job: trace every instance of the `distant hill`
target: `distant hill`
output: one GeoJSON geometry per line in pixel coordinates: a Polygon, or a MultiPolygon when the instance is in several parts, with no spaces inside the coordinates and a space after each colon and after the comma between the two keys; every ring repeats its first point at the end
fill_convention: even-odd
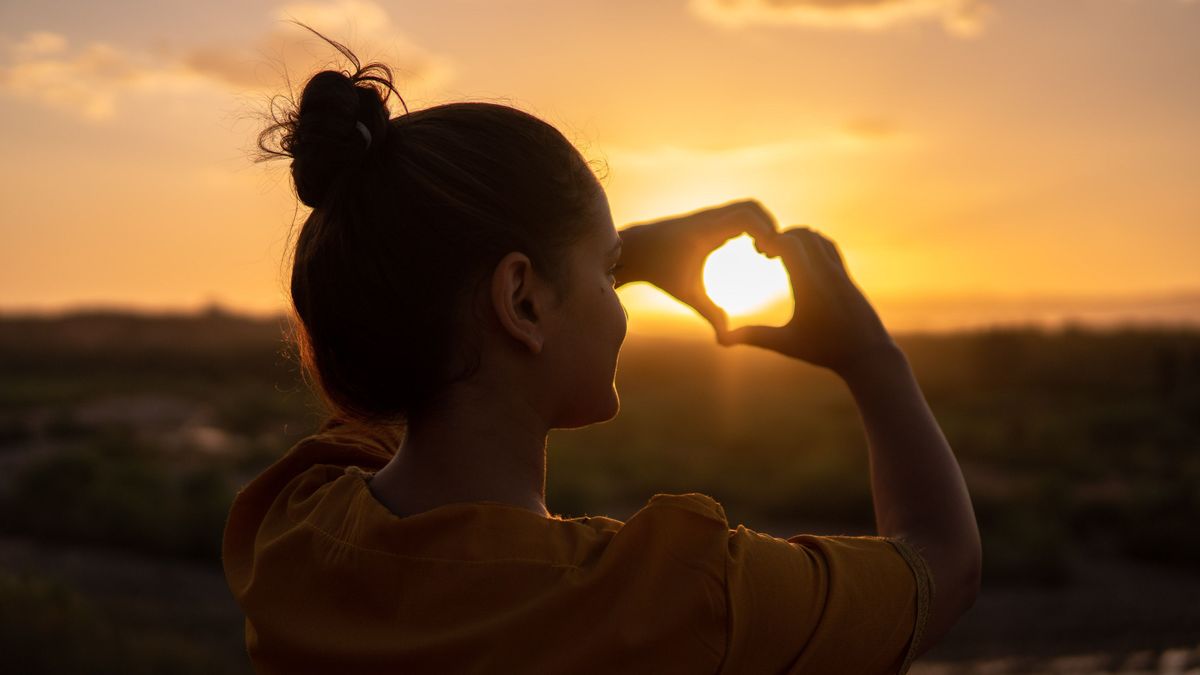
{"type": "MultiPolygon", "coordinates": [[[[1182,289],[1175,292],[1079,295],[1059,294],[1015,295],[975,293],[950,293],[938,295],[884,295],[865,291],[886,325],[894,334],[968,331],[992,327],[1040,326],[1051,330],[1070,326],[1103,328],[1125,326],[1200,327],[1200,289],[1182,289]]],[[[148,310],[113,305],[69,307],[53,309],[0,308],[0,320],[62,318],[72,325],[101,331],[118,330],[123,316],[162,321],[165,332],[171,320],[188,321],[204,319],[225,338],[236,324],[247,330],[270,330],[287,325],[284,311],[272,314],[244,312],[214,302],[203,309],[174,311],[148,310]]],[[[709,327],[694,312],[645,283],[635,283],[623,288],[622,294],[654,295],[663,311],[631,311],[631,333],[684,336],[707,338],[711,335],[709,327]]],[[[760,311],[758,321],[781,324],[791,312],[791,299],[786,299],[760,311]]],[[[751,319],[735,320],[734,325],[749,323],[751,319]]]]}

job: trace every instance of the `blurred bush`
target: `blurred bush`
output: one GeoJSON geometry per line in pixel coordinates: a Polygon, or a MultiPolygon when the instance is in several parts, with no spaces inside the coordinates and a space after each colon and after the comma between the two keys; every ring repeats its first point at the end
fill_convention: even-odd
{"type": "Polygon", "coordinates": [[[49,540],[125,547],[153,554],[219,560],[222,530],[234,492],[228,471],[214,463],[186,469],[173,465],[170,457],[125,434],[98,435],[88,443],[30,461],[19,470],[6,493],[0,495],[0,530],[49,540]]]}
{"type": "MultiPolygon", "coordinates": [[[[14,458],[0,479],[0,531],[62,541],[126,547],[155,554],[217,560],[224,522],[234,491],[321,423],[321,411],[282,340],[281,320],[252,320],[224,314],[155,317],[98,313],[51,319],[0,319],[0,457],[14,458]],[[225,451],[207,453],[167,448],[154,435],[183,425],[173,417],[156,430],[91,421],[77,412],[118,393],[142,396],[142,406],[159,401],[175,416],[196,413],[233,441],[225,451]]],[[[1184,329],[1044,330],[1017,327],[964,333],[897,335],[935,414],[964,468],[983,534],[987,584],[1069,582],[1073,560],[1092,555],[1117,555],[1196,567],[1200,546],[1189,536],[1200,515],[1200,333],[1184,329]]],[[[629,335],[616,373],[622,412],[608,423],[550,432],[547,502],[554,513],[627,518],[656,492],[705,492],[724,504],[731,523],[759,529],[813,525],[856,532],[873,530],[866,443],[857,411],[843,384],[829,372],[753,348],[727,349],[704,341],[629,335]]]]}
{"type": "Polygon", "coordinates": [[[16,574],[0,569],[0,667],[4,672],[25,675],[60,675],[64,673],[86,673],[94,675],[153,675],[161,673],[184,675],[204,675],[228,671],[230,664],[224,654],[219,658],[207,653],[202,646],[185,640],[143,634],[133,635],[125,631],[101,609],[64,583],[52,577],[24,572],[16,574]]]}

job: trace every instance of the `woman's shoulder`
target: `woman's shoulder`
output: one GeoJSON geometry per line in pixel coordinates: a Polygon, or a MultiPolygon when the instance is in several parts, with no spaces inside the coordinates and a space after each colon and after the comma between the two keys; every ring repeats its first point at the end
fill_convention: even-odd
{"type": "Polygon", "coordinates": [[[311,434],[303,439],[299,444],[318,444],[351,445],[368,448],[380,454],[389,456],[393,455],[403,440],[406,428],[402,425],[366,424],[335,415],[328,418],[311,434]]]}
{"type": "Polygon", "coordinates": [[[697,492],[685,493],[658,493],[649,498],[644,506],[628,520],[632,521],[639,517],[649,517],[693,520],[701,524],[695,517],[714,523],[721,523],[724,527],[728,527],[728,520],[722,505],[711,496],[697,492]]]}

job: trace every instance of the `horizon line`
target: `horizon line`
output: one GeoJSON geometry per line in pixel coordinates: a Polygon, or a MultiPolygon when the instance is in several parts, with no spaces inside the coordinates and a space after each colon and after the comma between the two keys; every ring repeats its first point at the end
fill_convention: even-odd
{"type": "MultiPolygon", "coordinates": [[[[995,292],[970,292],[876,296],[869,298],[893,334],[900,335],[939,334],[993,330],[1068,330],[1084,328],[1107,330],[1138,329],[1200,330],[1200,288],[1180,288],[1166,291],[1141,291],[1119,294],[1050,292],[1003,295],[995,292]],[[921,307],[947,310],[942,312],[920,312],[921,307]]],[[[113,301],[86,301],[50,306],[0,306],[0,320],[52,320],[91,315],[132,316],[144,318],[189,318],[222,317],[253,321],[286,321],[291,307],[282,306],[270,311],[241,308],[215,297],[202,303],[162,305],[113,301]]],[[[641,317],[630,325],[640,334],[685,336],[690,333],[711,333],[712,328],[697,316],[684,314],[641,317]]]]}

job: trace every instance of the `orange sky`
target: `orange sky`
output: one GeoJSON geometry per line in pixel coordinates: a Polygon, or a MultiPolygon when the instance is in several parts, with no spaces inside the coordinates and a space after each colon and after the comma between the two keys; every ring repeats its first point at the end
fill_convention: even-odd
{"type": "MultiPolygon", "coordinates": [[[[0,213],[0,310],[52,309],[94,302],[154,308],[192,307],[211,302],[258,313],[283,307],[283,246],[295,212],[285,164],[252,165],[247,154],[259,125],[252,115],[265,94],[283,88],[266,56],[281,56],[296,78],[323,66],[334,56],[279,20],[294,16],[328,32],[366,56],[396,62],[409,108],[465,99],[505,102],[541,116],[562,129],[589,158],[607,162],[606,185],[617,226],[745,197],[757,197],[786,225],[810,224],[838,242],[854,276],[890,327],[943,326],[1005,318],[1041,317],[1058,305],[1116,316],[1136,316],[1171,304],[1163,295],[1200,290],[1200,3],[1184,0],[981,1],[977,0],[779,1],[754,0],[598,1],[285,2],[139,3],[116,0],[105,3],[6,3],[0,6],[0,213]]],[[[621,289],[634,325],[704,326],[701,320],[643,284],[621,289]]],[[[1191,297],[1166,313],[1200,317],[1200,302],[1191,297]]]]}

